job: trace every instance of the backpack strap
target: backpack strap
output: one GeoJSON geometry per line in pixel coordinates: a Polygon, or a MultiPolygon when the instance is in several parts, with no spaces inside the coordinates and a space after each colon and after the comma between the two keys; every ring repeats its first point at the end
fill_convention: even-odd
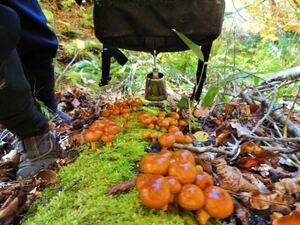
{"type": "Polygon", "coordinates": [[[113,56],[121,66],[125,65],[128,60],[126,56],[117,48],[103,44],[102,59],[102,74],[101,81],[99,85],[102,86],[107,85],[111,79],[110,73],[111,59],[113,56]]]}
{"type": "Polygon", "coordinates": [[[202,50],[204,58],[204,61],[200,60],[198,60],[198,66],[196,76],[196,83],[193,92],[192,98],[199,102],[200,101],[200,97],[202,93],[203,86],[206,79],[207,63],[208,62],[211,49],[213,41],[202,45],[202,50]]]}

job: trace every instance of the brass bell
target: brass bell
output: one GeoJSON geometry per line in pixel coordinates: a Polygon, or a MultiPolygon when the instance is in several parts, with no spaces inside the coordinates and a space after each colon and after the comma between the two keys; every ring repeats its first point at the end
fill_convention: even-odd
{"type": "Polygon", "coordinates": [[[151,101],[162,101],[167,99],[166,84],[165,85],[164,75],[161,73],[159,73],[157,68],[154,68],[152,73],[151,73],[147,75],[146,84],[145,95],[145,99],[151,101]]]}
{"type": "Polygon", "coordinates": [[[147,75],[145,93],[145,99],[151,101],[162,101],[167,99],[166,84],[165,85],[164,75],[158,71],[156,64],[156,51],[154,51],[154,67],[152,73],[151,73],[147,75]]]}

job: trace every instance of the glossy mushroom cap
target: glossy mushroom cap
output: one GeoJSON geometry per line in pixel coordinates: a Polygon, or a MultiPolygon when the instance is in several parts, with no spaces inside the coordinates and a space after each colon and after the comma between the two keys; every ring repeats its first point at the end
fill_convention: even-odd
{"type": "Polygon", "coordinates": [[[100,140],[102,133],[101,131],[95,130],[86,130],[83,136],[84,140],[87,142],[96,142],[100,140]]]}
{"type": "Polygon", "coordinates": [[[157,178],[150,178],[150,180],[140,188],[139,192],[139,196],[142,202],[146,207],[158,209],[166,209],[171,199],[171,194],[170,187],[167,180],[163,177],[161,176],[157,178]]]}
{"type": "Polygon", "coordinates": [[[161,175],[166,175],[168,171],[169,163],[169,158],[165,157],[161,156],[163,155],[152,153],[151,153],[144,156],[141,161],[141,168],[144,173],[156,174],[161,175]]]}
{"type": "Polygon", "coordinates": [[[159,142],[162,147],[164,147],[168,148],[172,146],[173,146],[176,140],[174,135],[172,134],[170,134],[168,133],[163,135],[159,138],[159,142]]]}
{"type": "Polygon", "coordinates": [[[224,219],[228,217],[233,213],[234,207],[234,206],[232,198],[229,193],[225,190],[219,187],[215,186],[209,186],[204,190],[205,202],[204,208],[207,213],[212,217],[218,219],[224,219]]]}
{"type": "Polygon", "coordinates": [[[174,162],[169,165],[168,174],[178,179],[181,184],[190,184],[194,182],[196,178],[196,169],[194,165],[189,162],[174,162]]]}
{"type": "Polygon", "coordinates": [[[169,176],[165,178],[167,179],[170,186],[170,189],[172,194],[176,194],[179,193],[182,187],[182,186],[179,181],[175,178],[171,176],[169,176]]]}
{"type": "Polygon", "coordinates": [[[213,180],[211,176],[208,173],[204,172],[200,172],[202,173],[197,173],[195,182],[194,182],[199,188],[203,190],[209,186],[213,186],[213,180]]]}
{"type": "Polygon", "coordinates": [[[202,190],[195,185],[193,184],[188,184],[183,186],[177,198],[178,203],[182,208],[190,210],[198,210],[202,208],[204,204],[205,200],[202,190]]]}
{"type": "Polygon", "coordinates": [[[172,160],[180,162],[189,162],[194,165],[197,163],[195,163],[195,159],[194,154],[187,150],[181,149],[179,150],[178,150],[173,153],[172,160]]]}
{"type": "Polygon", "coordinates": [[[292,213],[286,216],[284,216],[278,219],[276,219],[271,223],[274,225],[300,225],[300,211],[293,211],[292,213]]]}

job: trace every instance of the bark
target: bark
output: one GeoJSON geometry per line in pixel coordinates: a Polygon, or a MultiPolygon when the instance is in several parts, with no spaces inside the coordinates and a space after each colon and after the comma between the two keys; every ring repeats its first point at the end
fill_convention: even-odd
{"type": "Polygon", "coordinates": [[[282,71],[280,71],[270,76],[264,80],[261,84],[262,85],[276,81],[280,81],[293,80],[300,79],[300,66],[296,66],[282,71]]]}

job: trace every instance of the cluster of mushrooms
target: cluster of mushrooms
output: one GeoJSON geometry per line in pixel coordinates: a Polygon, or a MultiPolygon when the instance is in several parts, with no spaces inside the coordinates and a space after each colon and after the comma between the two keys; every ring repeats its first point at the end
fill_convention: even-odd
{"type": "Polygon", "coordinates": [[[105,111],[102,112],[103,120],[95,120],[88,129],[84,132],[83,137],[84,141],[91,143],[92,151],[98,148],[97,144],[100,140],[108,147],[112,146],[112,142],[117,134],[121,131],[121,127],[117,125],[115,121],[109,118],[114,117],[121,117],[127,119],[122,128],[129,129],[128,121],[133,118],[131,114],[130,116],[130,112],[139,108],[143,103],[141,99],[137,98],[129,98],[119,101],[113,105],[108,106],[105,111]]]}
{"type": "Polygon", "coordinates": [[[97,149],[97,144],[100,140],[101,141],[107,146],[111,146],[113,141],[115,137],[121,130],[121,128],[117,125],[115,121],[105,118],[107,119],[99,120],[95,120],[89,128],[84,132],[83,137],[84,141],[89,142],[91,143],[92,149],[93,150],[97,149]]]}
{"type": "Polygon", "coordinates": [[[140,166],[143,174],[136,179],[136,187],[139,193],[139,196],[142,202],[146,207],[165,210],[172,205],[178,206],[185,210],[195,211],[197,220],[201,225],[205,225],[209,218],[223,219],[229,217],[233,212],[234,208],[233,201],[229,193],[225,190],[219,187],[215,186],[212,178],[208,173],[204,172],[202,166],[196,165],[194,155],[188,150],[181,149],[176,151],[163,150],[158,153],[151,153],[147,154],[142,158],[140,166]]]}

